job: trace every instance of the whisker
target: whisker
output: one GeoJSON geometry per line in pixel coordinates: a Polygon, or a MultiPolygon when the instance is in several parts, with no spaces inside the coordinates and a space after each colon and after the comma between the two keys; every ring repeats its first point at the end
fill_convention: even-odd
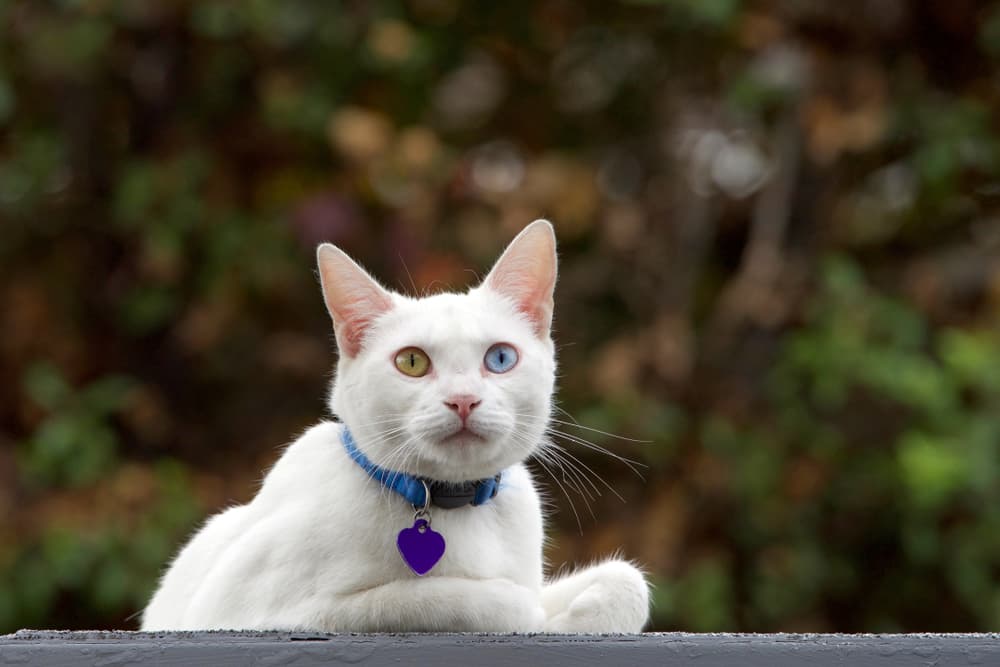
{"type": "Polygon", "coordinates": [[[572,511],[576,520],[581,535],[583,535],[582,522],[571,497],[563,485],[553,473],[542,458],[536,455],[534,458],[539,465],[544,469],[562,491],[570,505],[572,511]]]}
{"type": "Polygon", "coordinates": [[[585,478],[581,478],[579,471],[573,469],[551,451],[549,450],[543,450],[536,454],[557,468],[562,474],[562,481],[566,483],[573,491],[590,500],[596,500],[594,493],[598,496],[601,496],[599,491],[592,492],[587,486],[587,484],[593,485],[591,481],[585,478]]]}
{"type": "MultiPolygon", "coordinates": [[[[543,440],[532,456],[557,485],[565,496],[570,504],[582,536],[582,521],[567,487],[579,495],[592,518],[597,519],[589,500],[594,498],[580,479],[580,472],[565,464],[559,459],[552,456],[553,452],[551,448],[555,445],[549,441],[543,440]],[[562,473],[562,480],[553,471],[553,466],[562,473]]],[[[536,444],[533,439],[529,439],[525,433],[515,430],[511,435],[518,441],[530,444],[536,444]]]]}
{"type": "Polygon", "coordinates": [[[630,438],[598,429],[582,425],[574,421],[570,422],[554,418],[550,418],[551,421],[559,424],[579,428],[623,441],[639,444],[653,444],[653,441],[630,438]]]}
{"type": "Polygon", "coordinates": [[[570,434],[551,428],[547,430],[549,434],[561,438],[597,452],[604,454],[617,460],[627,467],[642,480],[646,481],[639,469],[649,467],[640,462],[620,455],[592,442],[574,434],[570,434]]]}
{"type": "MultiPolygon", "coordinates": [[[[588,513],[594,521],[598,520],[590,500],[597,500],[592,494],[580,490],[579,482],[574,488],[576,490],[588,513]]],[[[564,460],[555,457],[551,457],[551,451],[546,459],[546,461],[554,466],[565,475],[569,467],[564,460]]],[[[566,482],[566,477],[564,476],[563,481],[566,482]]],[[[573,471],[578,475],[579,471],[573,471]]]]}
{"type": "Polygon", "coordinates": [[[572,462],[565,458],[565,453],[557,444],[550,443],[541,451],[547,458],[558,462],[563,468],[565,473],[570,470],[575,473],[574,478],[578,481],[583,480],[582,488],[592,500],[601,495],[600,490],[593,481],[580,471],[578,467],[573,465],[572,462]]]}
{"type": "Polygon", "coordinates": [[[626,502],[624,498],[598,473],[572,453],[555,445],[562,456],[568,457],[576,464],[583,467],[587,472],[599,481],[613,494],[622,502],[626,502]]]}
{"type": "Polygon", "coordinates": [[[553,402],[552,406],[554,410],[559,411],[571,420],[574,425],[578,423],[573,415],[559,405],[555,402],[553,402]]]}

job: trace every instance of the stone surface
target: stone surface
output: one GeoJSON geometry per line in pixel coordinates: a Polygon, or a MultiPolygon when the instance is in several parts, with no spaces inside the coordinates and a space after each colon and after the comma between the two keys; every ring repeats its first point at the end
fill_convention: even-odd
{"type": "Polygon", "coordinates": [[[331,665],[352,664],[372,667],[406,664],[423,664],[456,667],[507,665],[585,666],[590,665],[656,665],[712,667],[781,667],[794,665],[872,667],[901,667],[905,665],[1000,665],[1000,634],[917,634],[901,635],[719,634],[655,633],[632,636],[598,636],[423,634],[335,635],[277,632],[208,632],[184,633],[24,631],[0,637],[0,665],[123,665],[151,662],[164,665],[331,665]]]}

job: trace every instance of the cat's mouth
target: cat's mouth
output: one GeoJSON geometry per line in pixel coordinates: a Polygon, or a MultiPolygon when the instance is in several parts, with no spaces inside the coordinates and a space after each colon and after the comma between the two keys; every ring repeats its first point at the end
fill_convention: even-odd
{"type": "Polygon", "coordinates": [[[463,426],[458,430],[442,439],[442,444],[474,445],[485,442],[487,439],[467,426],[463,426]]]}

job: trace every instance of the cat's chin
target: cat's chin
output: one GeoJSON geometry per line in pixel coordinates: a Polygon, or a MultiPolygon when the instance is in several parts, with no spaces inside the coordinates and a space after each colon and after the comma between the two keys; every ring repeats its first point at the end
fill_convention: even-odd
{"type": "Polygon", "coordinates": [[[446,436],[440,441],[441,445],[448,446],[468,447],[477,446],[485,446],[488,442],[487,438],[471,429],[467,427],[464,427],[451,434],[446,436]]]}
{"type": "Polygon", "coordinates": [[[502,441],[464,429],[444,436],[426,439],[421,447],[423,453],[418,462],[414,462],[407,472],[444,481],[458,482],[490,477],[520,460],[517,456],[512,457],[503,445],[502,441]]]}

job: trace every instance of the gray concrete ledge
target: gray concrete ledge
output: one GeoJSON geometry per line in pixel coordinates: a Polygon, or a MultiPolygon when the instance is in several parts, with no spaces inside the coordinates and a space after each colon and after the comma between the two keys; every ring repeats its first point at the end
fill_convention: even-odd
{"type": "Polygon", "coordinates": [[[781,667],[794,665],[872,667],[929,666],[1000,666],[1000,634],[908,634],[904,635],[651,633],[633,636],[597,636],[429,634],[332,635],[304,633],[208,632],[186,633],[23,631],[0,637],[0,665],[126,665],[144,663],[167,665],[327,665],[352,664],[373,667],[419,664],[447,667],[468,667],[480,665],[559,666],[655,665],[711,667],[781,667]]]}

